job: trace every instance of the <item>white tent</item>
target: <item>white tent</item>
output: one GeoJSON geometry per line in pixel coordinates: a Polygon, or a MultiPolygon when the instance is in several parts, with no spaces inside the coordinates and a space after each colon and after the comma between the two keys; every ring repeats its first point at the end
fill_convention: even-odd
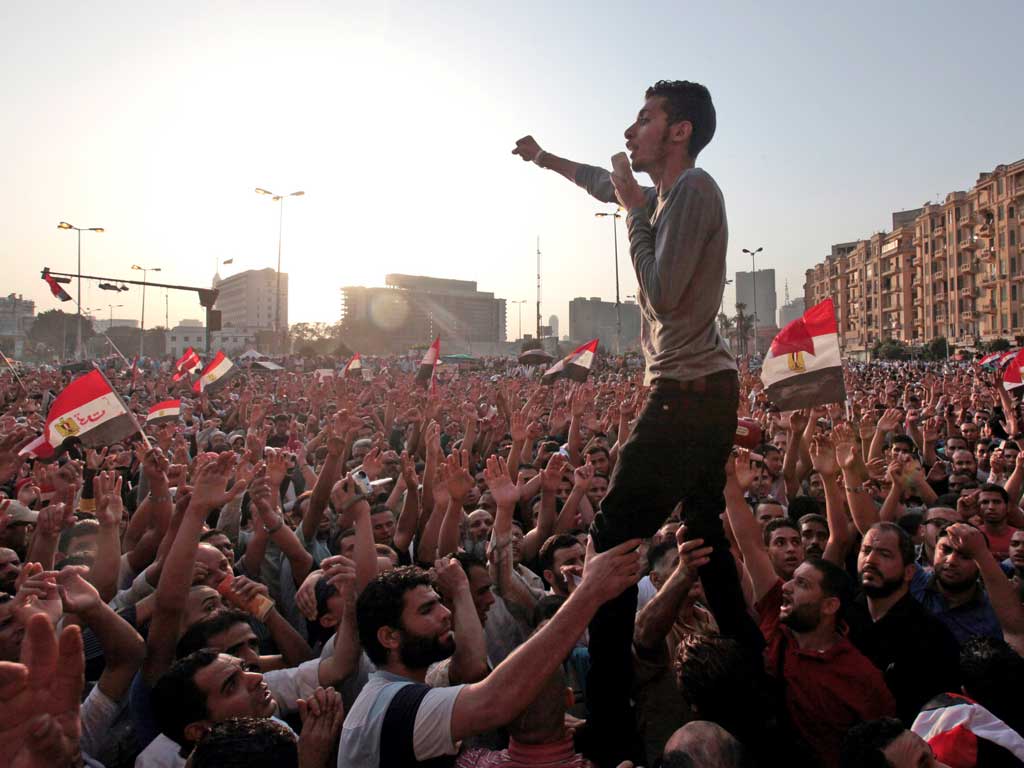
{"type": "Polygon", "coordinates": [[[239,359],[244,361],[261,359],[265,356],[254,350],[249,350],[239,356],[239,359]]]}

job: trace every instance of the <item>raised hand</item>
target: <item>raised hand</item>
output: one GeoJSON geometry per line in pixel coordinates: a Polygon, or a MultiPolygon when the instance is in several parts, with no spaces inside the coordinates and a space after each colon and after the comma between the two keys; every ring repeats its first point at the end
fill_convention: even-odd
{"type": "Polygon", "coordinates": [[[565,456],[560,453],[555,453],[549,459],[545,468],[541,473],[541,482],[542,490],[551,493],[557,492],[560,483],[565,469],[567,465],[567,460],[565,456]]]}
{"type": "Polygon", "coordinates": [[[96,505],[96,516],[101,525],[111,527],[120,525],[124,511],[122,492],[123,476],[117,472],[102,472],[93,477],[93,488],[96,505]]]}
{"type": "Polygon", "coordinates": [[[285,450],[268,450],[265,461],[266,467],[266,473],[271,485],[275,488],[279,488],[287,475],[288,471],[288,459],[285,450]]]}
{"type": "Polygon", "coordinates": [[[595,552],[593,538],[589,538],[587,548],[582,583],[577,587],[577,591],[586,590],[591,597],[601,603],[605,602],[618,595],[628,587],[637,583],[643,575],[644,565],[639,546],[640,539],[629,540],[601,553],[595,552]]]}
{"type": "Polygon", "coordinates": [[[831,440],[826,435],[817,435],[812,440],[809,449],[813,469],[824,477],[834,478],[839,470],[835,448],[831,440]]]}
{"type": "Polygon", "coordinates": [[[516,141],[515,149],[512,150],[512,154],[520,156],[523,161],[528,162],[532,162],[542,151],[539,145],[533,137],[528,135],[516,141]]]}
{"type": "Polygon", "coordinates": [[[897,428],[900,424],[901,414],[899,410],[895,408],[889,408],[883,413],[882,417],[878,420],[877,428],[883,432],[888,432],[897,428]]]}
{"type": "Polygon", "coordinates": [[[196,474],[191,496],[190,509],[195,509],[204,515],[210,511],[230,501],[245,490],[245,484],[237,481],[229,486],[229,480],[234,469],[236,458],[234,452],[223,452],[214,460],[206,462],[196,474]]]}
{"type": "Polygon", "coordinates": [[[700,567],[710,562],[710,558],[713,548],[709,546],[705,547],[703,539],[686,540],[687,527],[683,524],[676,531],[675,536],[679,559],[676,569],[683,578],[690,582],[696,581],[700,567]]]}
{"type": "Polygon", "coordinates": [[[520,489],[510,478],[505,460],[497,456],[491,456],[487,460],[484,472],[485,481],[498,508],[512,508],[520,499],[520,489]]]}
{"type": "Polygon", "coordinates": [[[383,469],[383,459],[382,452],[379,447],[374,447],[369,450],[363,458],[361,468],[371,480],[377,479],[380,475],[383,469]]]}
{"type": "Polygon", "coordinates": [[[842,468],[846,470],[856,470],[862,463],[860,452],[853,429],[849,424],[841,423],[834,428],[832,434],[836,458],[842,468]]]}
{"type": "Polygon", "coordinates": [[[749,450],[737,448],[734,456],[729,457],[726,462],[726,475],[735,479],[741,490],[747,492],[757,477],[759,470],[754,464],[749,450]]]}
{"type": "Polygon", "coordinates": [[[95,587],[84,578],[89,570],[84,566],[67,566],[57,573],[56,580],[64,611],[68,613],[83,615],[100,606],[102,599],[95,587]]]}
{"type": "Polygon", "coordinates": [[[298,751],[299,765],[303,768],[327,768],[338,740],[345,713],[341,696],[335,689],[318,687],[312,696],[297,701],[302,727],[298,742],[298,751]]]}
{"type": "Polygon", "coordinates": [[[433,581],[440,594],[451,604],[457,594],[461,591],[470,589],[468,579],[463,568],[455,558],[442,558],[435,561],[433,572],[433,581]]]}
{"type": "Polygon", "coordinates": [[[578,488],[584,492],[590,489],[592,481],[594,476],[595,470],[592,464],[588,461],[573,471],[574,487],[578,488]]]}
{"type": "Polygon", "coordinates": [[[27,457],[19,455],[19,451],[37,437],[32,430],[19,429],[0,437],[0,483],[5,483],[17,475],[27,457]]]}
{"type": "Polygon", "coordinates": [[[986,538],[980,530],[972,525],[961,523],[955,523],[947,528],[946,532],[953,547],[967,557],[976,560],[989,550],[986,538]]]}
{"type": "Polygon", "coordinates": [[[454,451],[447,459],[447,476],[445,484],[452,499],[461,502],[468,495],[474,484],[474,480],[469,471],[470,461],[468,450],[454,451]]]}

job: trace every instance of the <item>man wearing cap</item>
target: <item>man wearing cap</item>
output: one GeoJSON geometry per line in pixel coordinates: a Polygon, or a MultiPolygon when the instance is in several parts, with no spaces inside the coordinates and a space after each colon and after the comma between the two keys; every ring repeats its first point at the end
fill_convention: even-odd
{"type": "MultiPolygon", "coordinates": [[[[15,500],[10,500],[6,509],[6,515],[8,519],[7,526],[0,531],[0,547],[8,548],[16,553],[22,560],[27,556],[28,536],[28,526],[36,524],[38,517],[38,512],[15,500]]],[[[0,519],[4,515],[3,510],[0,510],[0,519]]]]}

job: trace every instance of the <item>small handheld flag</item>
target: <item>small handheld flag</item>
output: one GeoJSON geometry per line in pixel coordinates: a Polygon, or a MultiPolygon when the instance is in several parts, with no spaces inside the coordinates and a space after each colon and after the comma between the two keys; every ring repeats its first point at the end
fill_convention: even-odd
{"type": "Polygon", "coordinates": [[[438,335],[426,352],[420,364],[415,380],[417,384],[426,387],[428,383],[433,385],[434,377],[437,364],[440,357],[440,337],[438,335]]]}
{"type": "Polygon", "coordinates": [[[847,399],[838,342],[838,332],[832,299],[828,298],[808,310],[800,317],[785,326],[775,337],[762,365],[761,378],[765,386],[765,394],[772,403],[783,410],[792,410],[830,403],[840,403],[847,399]]]}
{"type": "Polygon", "coordinates": [[[597,352],[597,348],[600,340],[596,338],[579,347],[564,358],[555,363],[542,375],[542,384],[550,384],[560,378],[568,378],[575,381],[582,382],[587,379],[597,352]]]}

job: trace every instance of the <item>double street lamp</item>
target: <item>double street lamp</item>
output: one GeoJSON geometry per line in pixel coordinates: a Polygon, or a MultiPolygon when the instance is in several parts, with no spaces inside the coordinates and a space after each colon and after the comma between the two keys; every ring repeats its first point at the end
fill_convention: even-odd
{"type": "Polygon", "coordinates": [[[275,338],[280,346],[282,354],[285,346],[280,333],[280,306],[281,284],[281,252],[283,225],[283,209],[285,197],[297,197],[304,196],[304,191],[297,191],[284,195],[278,195],[268,190],[256,187],[255,192],[260,195],[269,196],[271,200],[279,204],[279,231],[277,265],[277,275],[275,295],[275,309],[274,326],[275,338]]]}
{"type": "Polygon", "coordinates": [[[82,352],[82,327],[81,304],[81,231],[88,231],[100,233],[106,231],[101,227],[79,228],[65,221],[62,221],[57,225],[59,229],[76,231],[77,235],[77,322],[76,345],[76,358],[80,357],[82,352]]]}
{"type": "Polygon", "coordinates": [[[156,267],[145,268],[133,263],[130,269],[143,272],[143,281],[142,300],[140,324],[139,358],[141,359],[144,355],[145,301],[147,276],[149,271],[159,272],[162,268],[156,267]]]}
{"type": "Polygon", "coordinates": [[[521,311],[522,305],[526,303],[526,300],[513,300],[508,302],[517,306],[518,328],[518,340],[522,340],[521,311]]]}
{"type": "Polygon", "coordinates": [[[763,252],[763,247],[759,247],[753,251],[745,248],[741,252],[751,255],[752,264],[752,271],[751,275],[752,281],[752,298],[754,347],[755,355],[758,351],[757,338],[758,324],[756,290],[756,271],[755,258],[757,254],[763,252]]]}
{"type": "Polygon", "coordinates": [[[618,210],[611,212],[599,212],[595,213],[595,217],[601,218],[608,217],[612,217],[613,227],[613,233],[615,277],[615,285],[616,291],[615,295],[616,315],[616,345],[615,350],[617,355],[621,354],[621,309],[619,279],[619,265],[617,243],[617,220],[622,217],[618,210]]]}

